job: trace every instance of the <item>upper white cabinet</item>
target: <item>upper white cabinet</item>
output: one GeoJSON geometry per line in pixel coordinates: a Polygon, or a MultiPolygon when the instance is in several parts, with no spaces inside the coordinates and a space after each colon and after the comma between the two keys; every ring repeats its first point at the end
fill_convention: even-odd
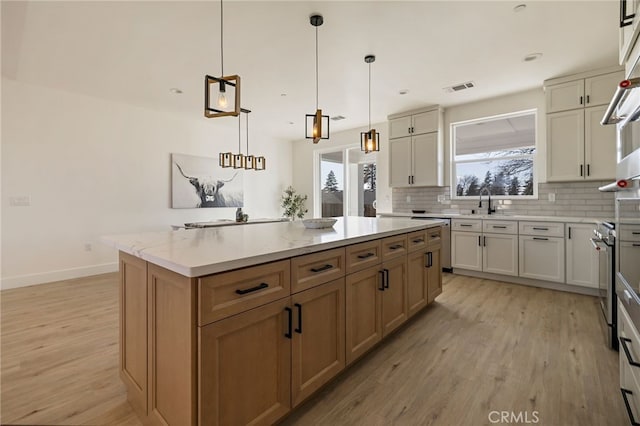
{"type": "Polygon", "coordinates": [[[389,183],[391,187],[427,186],[441,186],[443,182],[443,157],[442,110],[438,107],[432,107],[414,113],[398,114],[389,116],[389,183]]]}
{"type": "Polygon", "coordinates": [[[598,74],[583,78],[566,77],[545,82],[547,113],[547,181],[607,180],[615,178],[615,126],[601,126],[600,121],[617,86],[623,78],[623,71],[617,71],[598,74]]]}
{"type": "Polygon", "coordinates": [[[594,228],[593,224],[583,224],[567,223],[566,228],[566,283],[570,284],[596,288],[598,287],[599,270],[599,264],[598,253],[591,243],[590,238],[592,237],[594,228]]]}

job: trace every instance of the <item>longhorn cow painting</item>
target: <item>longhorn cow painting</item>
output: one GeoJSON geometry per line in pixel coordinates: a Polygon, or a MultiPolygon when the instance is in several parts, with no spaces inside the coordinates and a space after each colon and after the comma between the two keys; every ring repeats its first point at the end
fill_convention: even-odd
{"type": "Polygon", "coordinates": [[[204,208],[227,207],[243,207],[243,192],[242,173],[233,169],[224,169],[218,165],[217,159],[205,157],[193,156],[181,154],[171,154],[172,174],[172,208],[204,208]]]}

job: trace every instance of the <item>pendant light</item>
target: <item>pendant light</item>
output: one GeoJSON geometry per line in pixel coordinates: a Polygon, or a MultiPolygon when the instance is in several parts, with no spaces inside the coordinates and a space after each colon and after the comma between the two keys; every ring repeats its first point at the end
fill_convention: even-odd
{"type": "Polygon", "coordinates": [[[220,0],[220,33],[221,73],[221,77],[215,77],[208,75],[205,76],[205,96],[204,115],[208,118],[213,118],[227,116],[239,116],[240,112],[240,77],[237,75],[224,76],[224,56],[223,27],[223,1],[220,0]]]}
{"type": "Polygon", "coordinates": [[[266,161],[265,157],[261,156],[254,156],[249,154],[249,114],[252,111],[245,109],[241,109],[241,113],[242,112],[246,114],[246,154],[244,158],[244,168],[247,170],[253,169],[258,171],[265,170],[266,166],[266,161]]]}
{"type": "Polygon", "coordinates": [[[365,63],[367,63],[369,67],[368,78],[369,83],[368,87],[369,107],[368,113],[368,117],[369,129],[367,132],[361,132],[361,151],[367,153],[375,151],[379,151],[379,133],[376,132],[376,130],[371,128],[371,65],[375,60],[375,55],[367,55],[364,59],[365,63]]]}
{"type": "Polygon", "coordinates": [[[237,154],[230,152],[219,153],[219,163],[220,167],[225,168],[232,167],[236,169],[239,168],[243,168],[245,164],[245,156],[241,152],[241,116],[238,116],[238,144],[239,148],[237,154]]]}
{"type": "Polygon", "coordinates": [[[314,144],[319,142],[322,139],[329,139],[329,116],[326,115],[322,115],[322,110],[318,108],[318,27],[323,24],[323,17],[320,15],[313,15],[309,17],[311,25],[315,27],[316,35],[315,33],[316,43],[315,47],[316,73],[316,110],[315,114],[307,114],[305,118],[305,138],[312,139],[314,144]]]}

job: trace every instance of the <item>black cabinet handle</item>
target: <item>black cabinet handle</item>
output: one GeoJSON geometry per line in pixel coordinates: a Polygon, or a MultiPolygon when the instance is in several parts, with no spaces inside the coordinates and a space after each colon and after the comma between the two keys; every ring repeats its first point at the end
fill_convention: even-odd
{"type": "Polygon", "coordinates": [[[375,255],[374,253],[368,252],[369,253],[358,255],[357,257],[360,259],[366,259],[375,255]]]}
{"type": "Polygon", "coordinates": [[[420,238],[419,239],[415,239],[411,241],[414,243],[415,243],[415,244],[424,242],[424,239],[420,238]]]}
{"type": "Polygon", "coordinates": [[[637,243],[633,243],[632,246],[635,247],[640,247],[640,244],[637,243]]]}
{"type": "Polygon", "coordinates": [[[316,268],[311,268],[310,271],[315,272],[315,273],[325,271],[333,268],[333,265],[329,264],[324,264],[326,265],[316,268]]]}
{"type": "Polygon", "coordinates": [[[580,176],[583,176],[583,165],[580,165],[580,176]]]}
{"type": "Polygon", "coordinates": [[[589,103],[589,95],[587,95],[587,103],[589,103]]]}
{"type": "Polygon", "coordinates": [[[408,176],[408,184],[411,184],[411,176],[408,176]]]}
{"type": "Polygon", "coordinates": [[[572,229],[570,225],[568,228],[568,239],[571,239],[572,237],[572,229]]]}
{"type": "Polygon", "coordinates": [[[239,289],[235,290],[235,293],[242,295],[256,291],[269,287],[267,283],[262,283],[254,287],[246,289],[239,289]]]}
{"type": "Polygon", "coordinates": [[[637,362],[633,360],[629,349],[627,345],[627,343],[631,343],[632,341],[631,339],[623,337],[619,337],[619,340],[626,356],[628,362],[631,366],[640,367],[640,363],[637,362]]]}
{"type": "Polygon", "coordinates": [[[495,229],[505,229],[508,227],[504,226],[494,225],[492,227],[495,229]]]}
{"type": "Polygon", "coordinates": [[[379,289],[380,291],[384,291],[385,289],[385,275],[383,270],[379,270],[381,271],[378,271],[380,278],[380,285],[379,289]]]}
{"type": "Polygon", "coordinates": [[[533,237],[533,240],[537,240],[548,241],[548,238],[533,237]]]}
{"type": "Polygon", "coordinates": [[[546,231],[550,230],[548,228],[534,227],[531,229],[536,230],[542,231],[546,231]]]}
{"type": "Polygon", "coordinates": [[[285,338],[286,337],[290,339],[292,338],[292,309],[289,307],[285,307],[285,311],[287,311],[288,315],[288,330],[285,334],[285,338]]]}
{"type": "Polygon", "coordinates": [[[460,227],[471,227],[474,225],[468,224],[459,224],[460,227]]]}
{"type": "Polygon", "coordinates": [[[486,246],[486,236],[483,236],[483,246],[487,247],[486,246]]]}
{"type": "Polygon", "coordinates": [[[590,176],[590,164],[587,164],[587,176],[590,176]]]}
{"type": "Polygon", "coordinates": [[[632,235],[640,235],[640,232],[632,232],[632,235]]]}
{"type": "Polygon", "coordinates": [[[630,422],[632,426],[640,426],[640,423],[636,422],[629,402],[627,396],[628,395],[633,395],[633,392],[623,388],[619,389],[621,390],[622,395],[625,405],[630,422]]]}
{"type": "Polygon", "coordinates": [[[433,265],[433,254],[432,252],[428,252],[424,254],[427,256],[427,262],[425,266],[427,268],[431,268],[433,265]]]}
{"type": "Polygon", "coordinates": [[[395,245],[389,246],[389,249],[393,250],[397,250],[398,249],[403,248],[403,245],[399,244],[397,244],[395,245]]]}
{"type": "Polygon", "coordinates": [[[584,104],[583,103],[583,96],[580,96],[580,105],[584,104]]]}
{"type": "Polygon", "coordinates": [[[297,309],[298,307],[298,326],[294,331],[300,334],[302,334],[302,305],[298,303],[295,303],[294,305],[297,309]]]}
{"type": "Polygon", "coordinates": [[[386,269],[383,269],[385,277],[384,288],[387,289],[389,288],[389,270],[385,268],[386,269]]]}

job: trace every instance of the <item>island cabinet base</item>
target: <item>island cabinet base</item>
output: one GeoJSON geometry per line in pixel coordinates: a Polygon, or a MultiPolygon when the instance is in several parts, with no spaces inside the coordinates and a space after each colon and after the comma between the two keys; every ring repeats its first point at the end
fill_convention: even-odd
{"type": "MultiPolygon", "coordinates": [[[[441,290],[441,276],[429,265],[439,266],[438,246],[426,240],[433,234],[424,232],[409,239],[403,234],[332,249],[195,278],[188,278],[126,253],[120,253],[120,375],[127,388],[129,402],[145,424],[187,426],[268,425],[276,423],[338,375],[350,363],[361,356],[431,301],[441,290]],[[416,289],[416,301],[409,312],[409,288],[416,289]],[[408,269],[408,256],[416,257],[408,269]]],[[[440,227],[428,229],[438,235],[440,227]]]]}

